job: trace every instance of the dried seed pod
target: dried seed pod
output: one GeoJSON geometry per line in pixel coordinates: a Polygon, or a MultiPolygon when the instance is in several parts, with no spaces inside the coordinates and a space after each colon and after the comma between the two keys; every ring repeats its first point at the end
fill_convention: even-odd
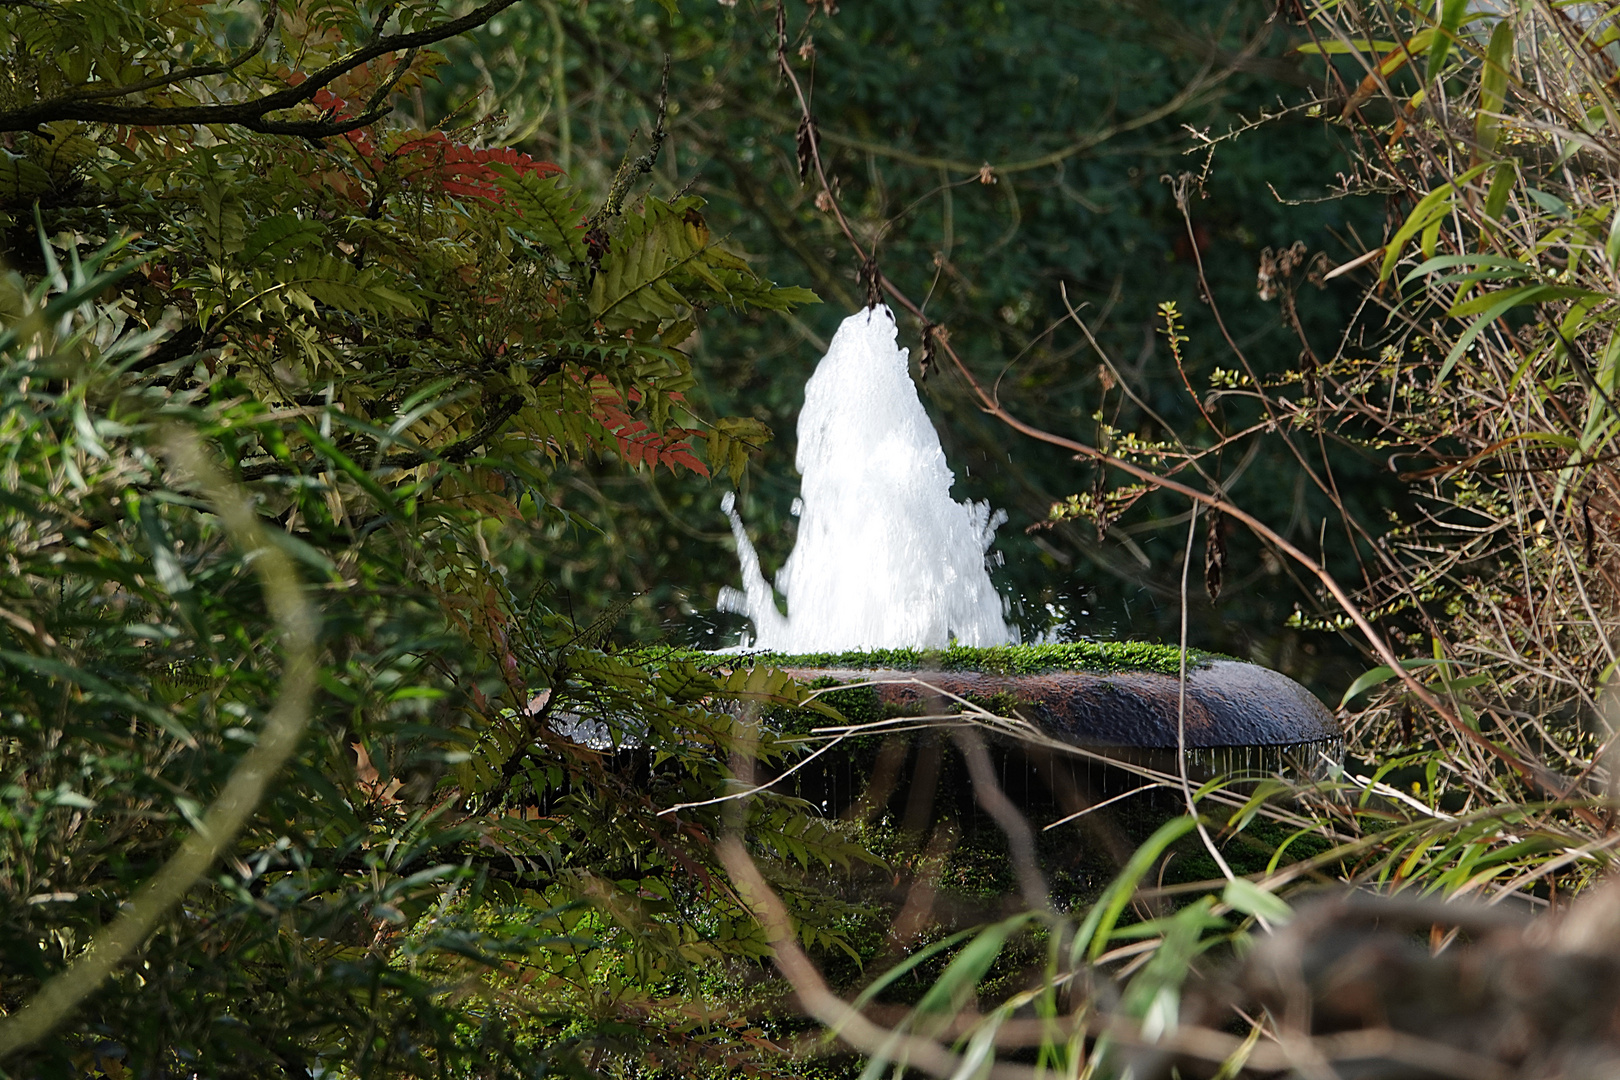
{"type": "Polygon", "coordinates": [[[1217,601],[1224,583],[1224,573],[1227,562],[1227,551],[1224,537],[1223,516],[1219,509],[1210,509],[1207,513],[1204,579],[1206,591],[1212,603],[1217,601]]]}
{"type": "Polygon", "coordinates": [[[865,294],[865,306],[869,308],[876,307],[881,301],[881,281],[882,275],[876,258],[875,253],[865,259],[859,271],[858,280],[865,294]]]}
{"type": "Polygon", "coordinates": [[[801,119],[796,132],[797,162],[801,184],[807,179],[815,160],[815,148],[818,135],[817,124],[813,116],[806,114],[801,119]]]}
{"type": "Polygon", "coordinates": [[[1591,513],[1591,498],[1589,497],[1582,501],[1582,518],[1584,533],[1584,553],[1586,565],[1590,569],[1596,566],[1595,547],[1596,538],[1591,513]]]}

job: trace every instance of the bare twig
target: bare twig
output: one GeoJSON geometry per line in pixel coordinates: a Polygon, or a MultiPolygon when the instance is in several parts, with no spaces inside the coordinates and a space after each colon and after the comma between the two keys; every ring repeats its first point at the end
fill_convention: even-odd
{"type": "MultiPolygon", "coordinates": [[[[718,853],[744,903],[759,920],[774,951],[775,964],[794,989],[804,1010],[847,1044],[864,1053],[900,1061],[938,1078],[960,1076],[964,1059],[932,1039],[885,1028],[873,1022],[831,991],[810,958],[798,946],[791,919],[781,901],[765,880],[735,834],[719,841],[718,853]]],[[[980,1074],[994,1080],[1032,1080],[1040,1074],[1030,1067],[997,1062],[980,1074]]]]}
{"type": "Polygon", "coordinates": [[[94,83],[78,88],[72,97],[78,100],[103,100],[127,96],[195,79],[229,73],[242,65],[262,51],[276,24],[279,13],[279,4],[271,0],[262,18],[260,30],[246,50],[230,60],[215,64],[191,66],[159,76],[154,76],[131,83],[107,86],[94,83]]]}
{"type": "Polygon", "coordinates": [[[997,823],[1007,837],[1011,856],[1026,906],[1033,911],[1050,910],[1050,902],[1044,877],[1039,868],[1033,833],[1026,818],[999,787],[983,738],[974,730],[963,728],[954,732],[954,737],[966,760],[976,800],[997,823]]]}
{"type": "Polygon", "coordinates": [[[1188,581],[1197,522],[1197,507],[1195,503],[1193,511],[1189,518],[1188,535],[1180,583],[1180,622],[1177,718],[1177,770],[1186,808],[1206,849],[1224,876],[1230,881],[1235,877],[1230,867],[1210,836],[1199,814],[1188,775],[1186,748],[1186,713],[1188,634],[1188,581]]]}

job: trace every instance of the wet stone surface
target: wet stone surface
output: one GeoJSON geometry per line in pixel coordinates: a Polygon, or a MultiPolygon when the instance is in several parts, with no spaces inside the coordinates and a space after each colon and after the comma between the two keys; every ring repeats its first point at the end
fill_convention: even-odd
{"type": "MultiPolygon", "coordinates": [[[[873,680],[883,705],[901,712],[930,706],[941,692],[981,702],[1012,699],[1020,713],[1054,737],[1081,747],[1108,748],[1172,749],[1178,746],[1181,686],[1177,676],[1152,672],[1096,673],[1073,671],[1012,675],[957,671],[920,671],[789,668],[794,677],[807,680],[830,678],[840,683],[873,680]]],[[[1338,746],[1343,736],[1331,713],[1306,689],[1285,676],[1258,665],[1229,660],[1208,660],[1188,670],[1185,702],[1185,745],[1190,749],[1265,747],[1338,746]]]]}

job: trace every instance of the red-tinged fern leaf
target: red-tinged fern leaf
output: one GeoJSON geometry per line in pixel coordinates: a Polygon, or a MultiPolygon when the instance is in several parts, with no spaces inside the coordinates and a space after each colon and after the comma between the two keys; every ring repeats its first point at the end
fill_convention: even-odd
{"type": "MultiPolygon", "coordinates": [[[[451,140],[445,133],[436,131],[402,142],[384,156],[367,128],[344,133],[344,137],[374,174],[389,166],[400,170],[403,182],[431,186],[450,196],[478,198],[499,204],[507,197],[494,166],[502,166],[521,176],[531,174],[542,178],[563,173],[560,167],[510,148],[477,149],[451,140]]],[[[349,102],[324,87],[313,95],[310,103],[330,119],[352,119],[356,113],[349,102]]],[[[305,80],[305,74],[294,72],[288,77],[293,86],[305,80]]]]}
{"type": "Polygon", "coordinates": [[[403,169],[406,182],[429,183],[452,196],[481,198],[494,203],[501,203],[507,196],[492,166],[502,165],[521,175],[532,174],[542,177],[560,174],[562,169],[552,163],[540,161],[510,148],[475,149],[464,144],[452,142],[442,132],[435,132],[403,144],[394,151],[393,158],[403,169]]]}
{"type": "MultiPolygon", "coordinates": [[[[613,437],[617,452],[632,468],[645,464],[653,470],[662,465],[673,473],[683,468],[708,478],[710,474],[708,467],[692,453],[691,436],[698,433],[695,429],[673,426],[662,432],[651,429],[647,423],[637,419],[627,410],[625,400],[605,378],[599,376],[592,380],[593,416],[613,437]]],[[[632,402],[639,403],[643,395],[634,388],[630,388],[629,395],[632,402]]]]}
{"type": "Polygon", "coordinates": [[[691,453],[691,444],[687,442],[681,442],[666,447],[664,462],[674,473],[674,466],[679,465],[684,468],[706,478],[710,476],[708,467],[691,453]]]}

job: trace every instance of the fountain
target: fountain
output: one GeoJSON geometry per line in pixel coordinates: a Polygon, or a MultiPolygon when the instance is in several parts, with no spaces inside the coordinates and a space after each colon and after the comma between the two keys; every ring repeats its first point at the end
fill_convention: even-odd
{"type": "Polygon", "coordinates": [[[1017,640],[985,567],[986,552],[1005,513],[991,514],[988,503],[956,503],[949,494],[954,477],[908,372],[906,351],[896,346],[897,328],[890,309],[879,305],[845,319],[806,387],[795,463],[804,480],[794,510],[800,521],[797,544],[774,582],[787,599],[788,615],[780,614],[731,495],[724,502],[742,563],[744,590],[722,589],[719,608],[748,616],[756,629],[755,648],[790,653],[835,652],[881,648],[942,648],[954,642],[971,646],[1001,645],[1017,640]]]}
{"type": "Polygon", "coordinates": [[[1331,714],[1304,688],[1277,672],[1252,664],[1195,653],[1188,658],[1184,698],[1179,649],[1130,643],[1020,646],[987,570],[986,557],[996,527],[1006,519],[984,503],[956,502],[949,493],[954,478],[910,376],[892,312],[880,305],[845,318],[806,388],[796,463],[802,478],[797,543],[774,582],[788,603],[782,613],[730,494],[724,501],[742,565],[743,589],[724,588],[718,606],[751,619],[755,636],[733,652],[760,651],[798,677],[839,682],[886,680],[874,689],[886,711],[920,711],[932,691],[1010,706],[1060,741],[1117,756],[1160,759],[1184,746],[1202,770],[1283,766],[1341,756],[1342,736],[1331,714]]]}

